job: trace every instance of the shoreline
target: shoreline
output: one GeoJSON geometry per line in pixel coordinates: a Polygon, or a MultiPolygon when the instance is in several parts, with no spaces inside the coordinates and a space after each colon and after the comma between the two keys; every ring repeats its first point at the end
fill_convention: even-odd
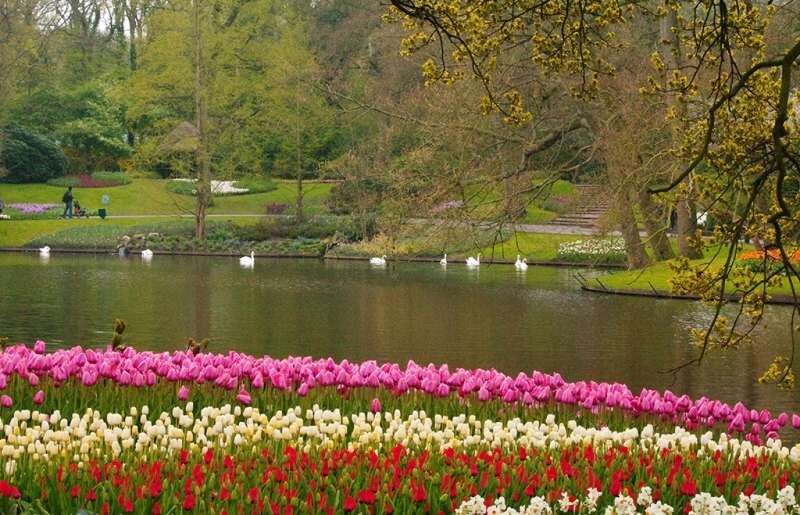
{"type": "MultiPolygon", "coordinates": [[[[295,258],[367,261],[372,257],[364,255],[337,254],[333,252],[329,252],[322,255],[317,254],[255,253],[255,257],[270,258],[295,258]]],[[[530,267],[540,266],[572,268],[623,269],[625,264],[557,261],[536,260],[527,262],[530,267]]],[[[203,251],[153,250],[153,255],[161,255],[223,257],[239,256],[240,252],[203,251]]],[[[109,249],[89,248],[56,248],[50,247],[50,254],[58,253],[73,254],[102,254],[117,255],[118,251],[109,249]]],[[[398,262],[426,262],[437,263],[442,259],[438,256],[400,256],[396,257],[387,257],[387,263],[398,262]]],[[[0,247],[0,252],[19,253],[39,253],[39,249],[32,247],[0,247]]],[[[516,260],[508,259],[500,259],[492,261],[482,261],[482,265],[490,266],[497,265],[513,265],[516,260]]],[[[448,264],[459,265],[465,265],[463,257],[448,261],[448,264]]],[[[130,251],[130,255],[140,255],[142,250],[136,249],[130,251]]]]}
{"type": "MultiPolygon", "coordinates": [[[[601,284],[600,286],[589,285],[585,283],[581,285],[581,289],[588,292],[603,294],[645,297],[661,299],[698,301],[701,300],[699,295],[678,294],[652,289],[654,290],[625,289],[607,288],[601,284]]],[[[780,294],[773,294],[770,299],[764,304],[785,305],[795,305],[795,301],[790,295],[780,294]]],[[[725,297],[726,301],[738,301],[743,297],[739,294],[730,294],[725,297]]]]}

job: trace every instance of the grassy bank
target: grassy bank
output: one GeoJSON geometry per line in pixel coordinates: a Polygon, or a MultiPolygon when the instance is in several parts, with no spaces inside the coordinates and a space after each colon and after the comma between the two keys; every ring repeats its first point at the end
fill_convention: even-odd
{"type": "MultiPolygon", "coordinates": [[[[660,294],[669,295],[672,291],[669,281],[673,274],[667,262],[659,262],[642,270],[626,271],[617,271],[601,278],[590,281],[589,286],[616,291],[660,294]]],[[[691,261],[691,265],[708,265],[712,270],[721,267],[726,259],[726,255],[707,252],[708,258],[691,261]]],[[[779,285],[769,288],[768,292],[772,295],[781,296],[791,296],[792,292],[787,280],[784,279],[779,285]]],[[[736,290],[729,282],[726,287],[726,294],[737,294],[736,290]]]]}

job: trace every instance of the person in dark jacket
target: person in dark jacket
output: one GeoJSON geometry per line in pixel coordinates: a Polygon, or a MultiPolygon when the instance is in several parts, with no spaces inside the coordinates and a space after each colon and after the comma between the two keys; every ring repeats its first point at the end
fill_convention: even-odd
{"type": "Polygon", "coordinates": [[[72,186],[69,186],[67,190],[62,197],[62,201],[65,205],[64,211],[61,218],[65,218],[68,216],[71,220],[73,213],[73,201],[72,186]]]}

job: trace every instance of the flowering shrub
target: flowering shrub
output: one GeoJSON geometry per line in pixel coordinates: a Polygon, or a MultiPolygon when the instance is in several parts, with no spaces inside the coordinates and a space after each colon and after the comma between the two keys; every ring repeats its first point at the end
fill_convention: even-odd
{"type": "Polygon", "coordinates": [[[512,513],[505,500],[529,514],[559,511],[626,513],[714,512],[714,506],[748,506],[787,512],[795,503],[793,486],[799,482],[800,445],[787,449],[775,437],[782,426],[800,427],[800,417],[753,410],[716,401],[645,390],[637,396],[620,384],[568,383],[555,373],[507,376],[493,370],[465,370],[431,366],[337,362],[330,359],[252,357],[244,354],[160,353],[72,348],[46,354],[44,341],[31,348],[19,344],[0,352],[0,513],[19,512],[31,504],[58,513],[163,513],[181,511],[200,513],[408,513],[413,512],[512,513]]]}
{"type": "Polygon", "coordinates": [[[616,263],[621,263],[627,261],[627,255],[625,250],[624,241],[620,238],[615,239],[592,239],[578,240],[560,244],[557,253],[557,257],[562,260],[569,261],[599,263],[597,262],[616,263]]]}

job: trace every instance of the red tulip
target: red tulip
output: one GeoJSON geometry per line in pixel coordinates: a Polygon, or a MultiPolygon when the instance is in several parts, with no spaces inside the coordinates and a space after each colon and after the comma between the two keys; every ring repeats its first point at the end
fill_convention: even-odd
{"type": "Polygon", "coordinates": [[[182,506],[184,510],[191,510],[195,507],[196,500],[195,496],[191,493],[187,493],[184,499],[182,506]]]}

